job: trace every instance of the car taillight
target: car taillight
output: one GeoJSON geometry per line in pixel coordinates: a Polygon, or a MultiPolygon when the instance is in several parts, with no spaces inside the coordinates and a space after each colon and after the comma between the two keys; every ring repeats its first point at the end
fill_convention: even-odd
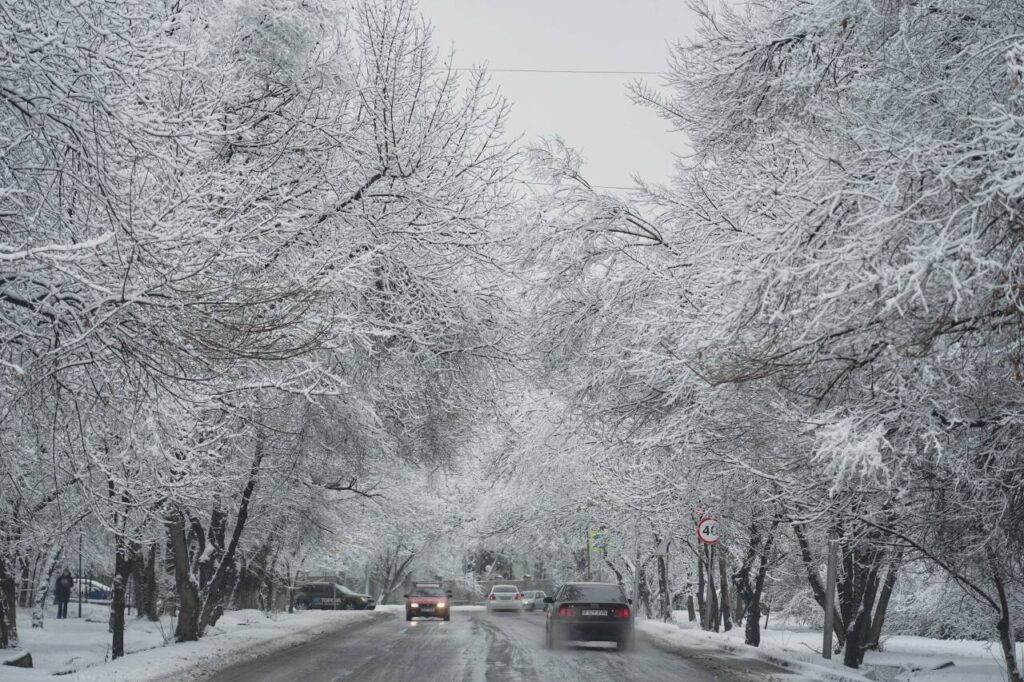
{"type": "Polygon", "coordinates": [[[574,614],[573,607],[564,605],[559,607],[557,614],[558,617],[572,617],[574,614]]]}
{"type": "Polygon", "coordinates": [[[519,593],[516,593],[514,598],[517,600],[521,599],[522,597],[523,596],[519,593]]]}
{"type": "Polygon", "coordinates": [[[627,607],[616,607],[612,609],[612,613],[613,617],[620,618],[630,618],[630,609],[627,607]]]}
{"type": "Polygon", "coordinates": [[[488,598],[490,600],[495,600],[496,598],[495,594],[491,593],[488,598]]]}

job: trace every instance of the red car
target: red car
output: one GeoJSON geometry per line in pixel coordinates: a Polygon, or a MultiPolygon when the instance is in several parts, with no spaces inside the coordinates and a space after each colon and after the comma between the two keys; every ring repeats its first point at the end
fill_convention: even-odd
{"type": "Polygon", "coordinates": [[[426,617],[441,618],[445,621],[450,621],[450,603],[451,593],[446,591],[441,583],[414,583],[413,591],[405,595],[405,604],[406,620],[410,621],[415,617],[426,617]]]}

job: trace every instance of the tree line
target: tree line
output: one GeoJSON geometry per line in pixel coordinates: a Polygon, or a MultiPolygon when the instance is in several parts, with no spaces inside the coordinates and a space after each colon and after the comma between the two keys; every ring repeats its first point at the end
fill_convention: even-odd
{"type": "Polygon", "coordinates": [[[150,593],[138,599],[144,613],[156,618],[153,591],[170,579],[178,613],[176,641],[195,640],[214,624],[239,590],[264,575],[294,577],[303,558],[327,546],[346,505],[372,504],[379,484],[395,466],[443,466],[462,447],[478,404],[504,360],[503,255],[513,149],[501,135],[509,109],[481,72],[457,74],[432,45],[429,28],[408,0],[353,3],[108,0],[90,2],[16,0],[0,7],[2,155],[0,159],[0,410],[0,647],[16,645],[18,605],[33,607],[39,625],[55,569],[70,562],[81,534],[113,566],[113,657],[123,655],[125,589],[131,579],[150,593]]]}

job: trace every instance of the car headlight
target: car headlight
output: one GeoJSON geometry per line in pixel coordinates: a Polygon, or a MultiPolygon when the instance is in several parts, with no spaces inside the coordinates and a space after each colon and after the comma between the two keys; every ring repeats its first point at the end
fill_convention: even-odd
{"type": "Polygon", "coordinates": [[[419,608],[419,604],[415,602],[411,603],[410,602],[410,607],[413,608],[419,608]]]}
{"type": "Polygon", "coordinates": [[[360,597],[360,600],[365,603],[366,602],[368,601],[368,598],[366,597],[360,597]]]}
{"type": "Polygon", "coordinates": [[[446,603],[442,602],[440,602],[437,604],[437,608],[446,608],[446,603]]]}

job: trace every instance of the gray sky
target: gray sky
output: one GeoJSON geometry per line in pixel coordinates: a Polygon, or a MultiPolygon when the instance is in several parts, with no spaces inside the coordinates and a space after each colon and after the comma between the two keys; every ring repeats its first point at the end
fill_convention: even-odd
{"type": "MultiPolygon", "coordinates": [[[[683,0],[420,0],[420,9],[435,27],[435,38],[445,54],[454,45],[456,66],[485,65],[494,68],[654,71],[666,70],[669,43],[693,34],[696,19],[683,0]]],[[[514,104],[510,133],[525,133],[527,139],[558,133],[585,158],[584,174],[593,184],[630,185],[633,173],[654,181],[666,180],[672,169],[673,154],[686,152],[684,135],[670,132],[668,122],[658,117],[653,111],[630,103],[624,86],[634,77],[621,75],[493,73],[493,80],[514,104]]],[[[659,76],[644,76],[649,83],[660,84],[659,76]]]]}

